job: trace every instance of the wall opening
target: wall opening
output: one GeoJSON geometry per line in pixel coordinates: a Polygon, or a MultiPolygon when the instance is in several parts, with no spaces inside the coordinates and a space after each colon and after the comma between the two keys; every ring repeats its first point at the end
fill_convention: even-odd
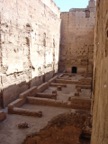
{"type": "Polygon", "coordinates": [[[77,67],[72,67],[71,72],[73,73],[77,73],[77,67]]]}
{"type": "Polygon", "coordinates": [[[85,16],[86,18],[90,18],[90,11],[89,10],[85,10],[85,16]]]}

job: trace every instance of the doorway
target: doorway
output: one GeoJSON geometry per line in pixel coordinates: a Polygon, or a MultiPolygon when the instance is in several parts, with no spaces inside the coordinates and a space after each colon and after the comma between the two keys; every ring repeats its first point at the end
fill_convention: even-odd
{"type": "Polygon", "coordinates": [[[77,73],[77,67],[72,67],[71,73],[72,72],[73,73],[77,73]]]}

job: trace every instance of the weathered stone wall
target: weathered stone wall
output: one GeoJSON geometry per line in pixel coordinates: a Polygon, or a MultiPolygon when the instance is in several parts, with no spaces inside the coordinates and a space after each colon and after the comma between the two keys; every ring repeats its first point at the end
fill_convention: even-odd
{"type": "Polygon", "coordinates": [[[71,68],[74,66],[78,68],[78,72],[84,73],[85,72],[92,73],[93,61],[93,52],[94,44],[93,46],[94,40],[94,34],[95,16],[95,4],[94,0],[88,5],[88,7],[84,9],[70,9],[70,11],[61,13],[61,21],[62,19],[61,28],[61,37],[60,56],[60,71],[66,70],[69,72],[71,72],[71,68]]]}
{"type": "Polygon", "coordinates": [[[32,86],[37,85],[47,80],[52,77],[54,73],[58,71],[59,51],[60,28],[60,12],[58,8],[52,0],[46,0],[48,1],[40,0],[29,0],[31,1],[23,0],[5,0],[0,2],[0,102],[3,98],[2,104],[5,106],[10,102],[18,97],[19,93],[32,86]]]}
{"type": "Polygon", "coordinates": [[[97,0],[97,17],[95,35],[95,54],[94,63],[95,61],[94,68],[94,96],[93,101],[94,99],[93,117],[93,126],[92,139],[91,144],[108,144],[108,1],[106,0],[97,0]]]}

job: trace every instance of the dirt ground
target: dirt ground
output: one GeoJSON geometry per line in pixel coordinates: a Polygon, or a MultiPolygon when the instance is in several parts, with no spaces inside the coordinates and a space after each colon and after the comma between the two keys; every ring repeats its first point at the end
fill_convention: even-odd
{"type": "Polygon", "coordinates": [[[65,112],[69,112],[71,110],[67,109],[60,108],[45,106],[39,106],[27,104],[26,103],[23,107],[23,108],[28,109],[39,111],[41,111],[43,112],[43,116],[42,118],[32,117],[18,115],[12,114],[7,114],[7,119],[0,123],[0,144],[21,144],[24,140],[26,136],[30,134],[35,132],[39,132],[39,130],[46,126],[48,122],[49,121],[55,116],[56,116],[65,112]],[[17,125],[21,123],[24,123],[22,122],[27,122],[29,124],[29,128],[25,129],[18,129],[17,125]]]}
{"type": "MultiPolygon", "coordinates": [[[[34,111],[42,111],[43,113],[43,117],[41,118],[31,117],[18,115],[12,114],[7,114],[7,119],[1,123],[0,124],[0,144],[20,144],[24,141],[25,137],[33,133],[33,135],[32,136],[35,134],[35,137],[32,137],[30,136],[25,143],[26,144],[70,144],[78,144],[76,143],[80,144],[79,139],[80,134],[81,136],[82,126],[80,129],[78,125],[76,128],[75,122],[79,123],[77,119],[79,119],[79,117],[75,118],[75,121],[73,117],[70,118],[74,120],[73,124],[72,122],[71,124],[68,120],[69,116],[69,114],[67,120],[64,120],[64,116],[62,116],[62,118],[66,123],[66,121],[70,123],[67,124],[69,125],[63,125],[63,121],[61,121],[61,114],[65,113],[74,112],[76,111],[73,109],[71,109],[47,106],[37,105],[26,104],[22,106],[22,108],[34,111]],[[26,122],[29,126],[29,128],[27,129],[18,129],[17,125],[24,122],[26,122]],[[60,118],[56,117],[56,121],[54,118],[51,122],[53,124],[55,123],[56,125],[51,125],[43,130],[42,130],[48,123],[53,117],[58,116],[56,115],[60,115],[60,118]],[[37,132],[39,136],[36,135],[37,132]],[[74,140],[76,142],[71,142],[74,140]],[[41,133],[45,133],[46,134],[41,134],[41,133]],[[58,120],[58,124],[57,122],[58,120]]],[[[58,95],[57,98],[57,100],[61,100],[65,102],[68,101],[69,97],[74,96],[74,94],[76,91],[75,84],[67,84],[67,87],[63,87],[62,90],[63,91],[57,91],[58,95]]],[[[85,90],[84,88],[81,93],[81,97],[90,97],[91,93],[90,90],[85,90]]],[[[57,88],[55,87],[50,87],[43,92],[44,93],[50,93],[57,88]]],[[[72,80],[78,80],[83,77],[79,76],[74,76],[76,77],[71,77],[72,80]]],[[[7,113],[7,107],[4,111],[7,113]]],[[[88,143],[80,143],[83,144],[90,144],[88,143]]],[[[67,80],[67,75],[66,78],[67,80]]]]}
{"type": "Polygon", "coordinates": [[[31,135],[28,136],[23,143],[24,144],[90,144],[90,136],[88,139],[82,138],[81,137],[83,134],[84,128],[89,127],[87,126],[91,127],[90,121],[89,114],[81,113],[71,113],[69,114],[62,114],[52,119],[44,129],[40,130],[40,132],[39,133],[35,133],[31,135]]]}

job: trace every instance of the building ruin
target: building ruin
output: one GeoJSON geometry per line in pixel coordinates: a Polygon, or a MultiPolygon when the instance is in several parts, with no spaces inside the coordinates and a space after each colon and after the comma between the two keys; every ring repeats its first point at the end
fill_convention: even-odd
{"type": "Polygon", "coordinates": [[[59,61],[60,70],[61,72],[65,70],[68,72],[74,72],[76,67],[76,71],[79,73],[90,73],[92,76],[93,66],[93,59],[94,41],[94,34],[95,16],[95,1],[89,1],[87,8],[81,8],[83,9],[78,8],[70,9],[69,12],[62,12],[61,15],[61,34],[60,53],[60,63],[59,61]]]}
{"type": "Polygon", "coordinates": [[[60,11],[53,1],[49,0],[43,1],[45,0],[39,0],[33,1],[27,2],[29,1],[15,1],[9,0],[9,2],[5,1],[0,1],[0,7],[1,11],[0,16],[0,68],[0,97],[1,105],[5,107],[11,102],[17,98],[20,93],[31,87],[35,85],[39,85],[48,80],[58,71],[59,51],[60,28],[60,11]],[[40,9],[36,9],[37,6],[40,9]]]}
{"type": "MultiPolygon", "coordinates": [[[[91,138],[91,144],[108,144],[107,132],[108,126],[107,121],[108,117],[107,112],[107,88],[108,82],[107,77],[107,58],[108,24],[108,4],[107,0],[97,0],[96,5],[94,0],[90,0],[87,8],[80,9],[76,8],[60,14],[60,10],[52,0],[20,1],[5,0],[0,2],[0,144],[21,144],[24,140],[26,136],[28,136],[24,144],[27,142],[38,143],[40,139],[36,134],[41,129],[45,127],[47,131],[47,123],[54,117],[63,113],[69,113],[67,118],[61,117],[55,121],[59,128],[61,123],[67,123],[65,120],[69,121],[70,116],[75,120],[71,123],[72,131],[78,136],[72,141],[71,137],[75,135],[69,137],[70,142],[82,144],[83,143],[79,140],[81,136],[91,138]],[[35,136],[37,139],[33,139],[35,136]],[[31,138],[29,142],[29,138],[31,138]]],[[[65,135],[61,137],[67,142],[68,142],[65,135]]],[[[43,137],[43,142],[45,142],[46,137],[43,137]]],[[[84,143],[90,144],[90,140],[84,143]]],[[[65,132],[69,134],[67,128],[65,132]]],[[[50,133],[50,138],[54,134],[50,133]]],[[[56,143],[61,141],[55,141],[56,143]]]]}

